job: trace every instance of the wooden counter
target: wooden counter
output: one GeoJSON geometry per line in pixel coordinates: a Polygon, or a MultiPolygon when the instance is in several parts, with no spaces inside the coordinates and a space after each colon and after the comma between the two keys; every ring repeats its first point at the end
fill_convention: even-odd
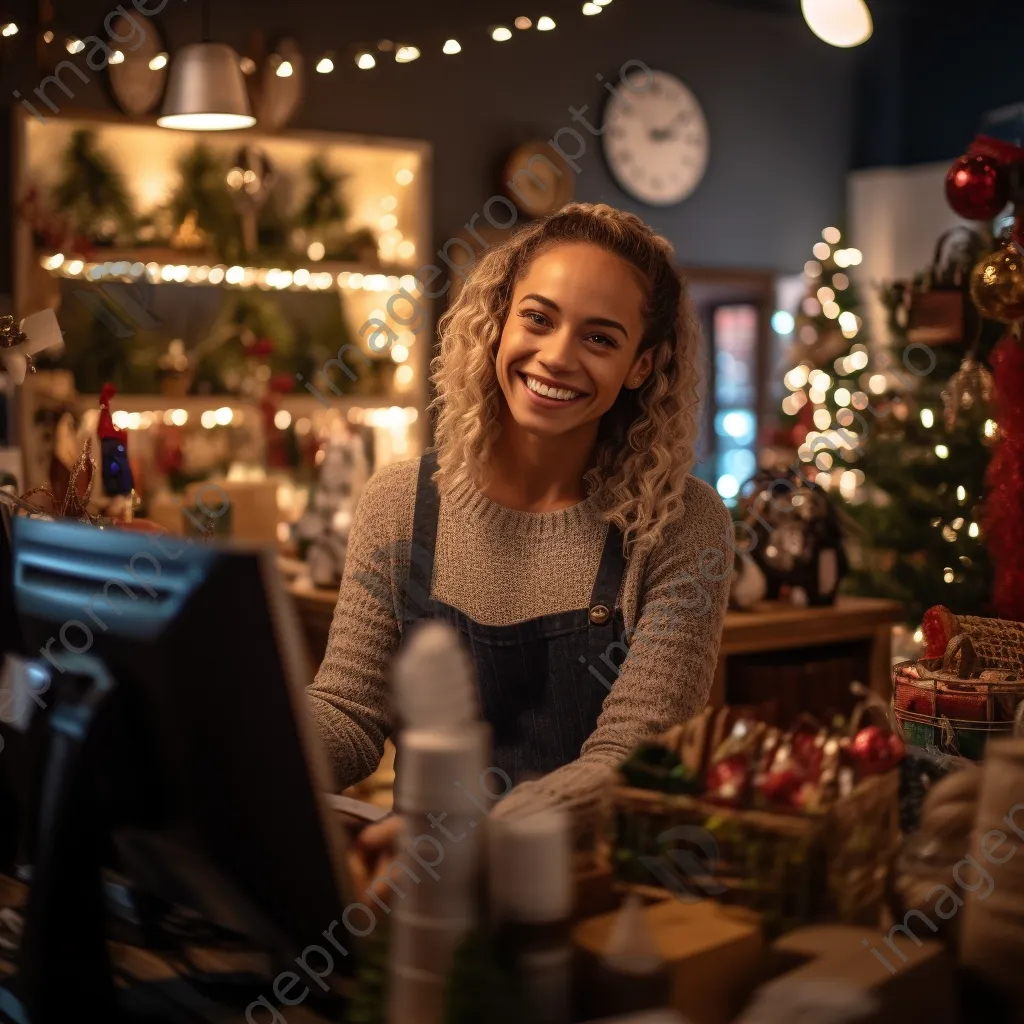
{"type": "MultiPolygon", "coordinates": [[[[891,628],[904,617],[898,602],[872,598],[841,597],[833,607],[803,609],[768,601],[749,611],[729,611],[726,616],[717,668],[709,702],[718,706],[736,697],[729,690],[744,690],[743,668],[760,654],[787,652],[786,657],[769,659],[778,665],[779,676],[802,663],[829,663],[830,653],[843,656],[843,663],[835,661],[835,672],[843,672],[842,664],[850,665],[851,679],[858,678],[887,700],[890,694],[891,628]]],[[[317,666],[322,659],[337,597],[336,591],[316,588],[299,577],[288,586],[297,606],[308,644],[311,665],[317,666]]],[[[761,659],[766,673],[773,669],[768,659],[761,659]]]]}

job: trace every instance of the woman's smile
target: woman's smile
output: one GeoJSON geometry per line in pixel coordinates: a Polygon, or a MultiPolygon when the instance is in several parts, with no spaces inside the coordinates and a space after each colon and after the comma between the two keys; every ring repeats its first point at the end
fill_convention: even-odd
{"type": "Polygon", "coordinates": [[[587,397],[588,393],[561,384],[548,378],[537,376],[517,369],[517,373],[530,397],[545,407],[555,407],[572,405],[587,397]]]}

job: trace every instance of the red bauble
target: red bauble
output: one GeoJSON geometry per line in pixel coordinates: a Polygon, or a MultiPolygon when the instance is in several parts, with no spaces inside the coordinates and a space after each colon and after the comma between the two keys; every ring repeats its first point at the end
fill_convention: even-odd
{"type": "Polygon", "coordinates": [[[807,779],[803,772],[797,770],[792,767],[771,771],[760,779],[758,785],[758,790],[760,794],[769,804],[790,805],[794,803],[797,794],[806,783],[807,779]]]}
{"type": "Polygon", "coordinates": [[[905,755],[905,746],[899,736],[887,729],[879,726],[868,726],[857,733],[849,746],[849,755],[861,776],[888,772],[897,766],[905,755]]]}
{"type": "Polygon", "coordinates": [[[709,801],[733,807],[738,806],[745,801],[750,785],[751,768],[748,760],[743,754],[737,754],[719,760],[707,769],[705,781],[705,796],[709,801]]]}
{"type": "Polygon", "coordinates": [[[959,215],[968,220],[983,221],[993,219],[1006,205],[1009,198],[1009,181],[1001,165],[986,155],[976,154],[962,156],[954,163],[947,176],[946,183],[946,197],[951,208],[959,215]]]}

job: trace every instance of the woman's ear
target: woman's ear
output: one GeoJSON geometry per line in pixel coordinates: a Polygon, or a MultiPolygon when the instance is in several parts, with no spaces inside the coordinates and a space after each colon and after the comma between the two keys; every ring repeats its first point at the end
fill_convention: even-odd
{"type": "Polygon", "coordinates": [[[627,387],[635,389],[641,386],[649,378],[653,365],[654,349],[646,349],[634,362],[627,377],[627,387]]]}

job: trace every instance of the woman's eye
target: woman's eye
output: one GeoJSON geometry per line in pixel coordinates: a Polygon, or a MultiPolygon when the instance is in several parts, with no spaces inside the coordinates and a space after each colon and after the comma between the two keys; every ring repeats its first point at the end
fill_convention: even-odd
{"type": "Polygon", "coordinates": [[[520,317],[537,326],[546,326],[548,321],[544,315],[534,311],[527,310],[519,313],[520,317]]]}
{"type": "Polygon", "coordinates": [[[607,336],[601,335],[588,335],[588,340],[594,341],[603,346],[612,347],[616,347],[616,342],[607,336]]]}

